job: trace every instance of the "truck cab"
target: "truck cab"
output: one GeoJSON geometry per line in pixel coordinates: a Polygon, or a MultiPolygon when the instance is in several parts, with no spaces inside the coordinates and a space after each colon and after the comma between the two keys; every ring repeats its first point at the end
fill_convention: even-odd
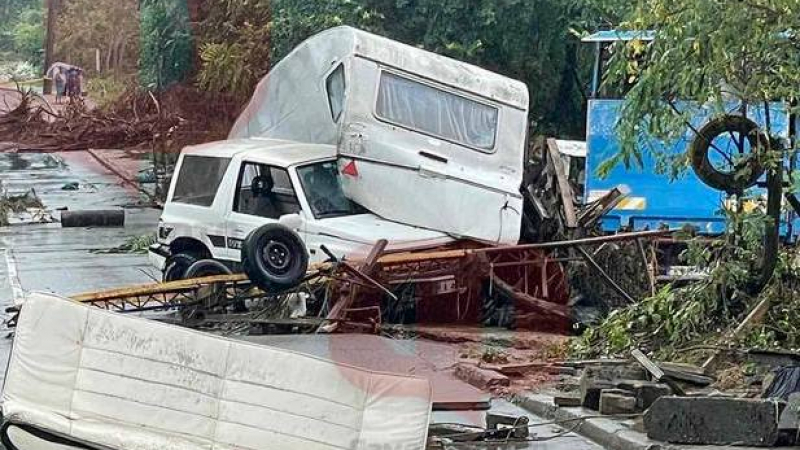
{"type": "Polygon", "coordinates": [[[152,263],[164,272],[167,280],[170,262],[181,258],[217,260],[236,270],[241,260],[242,244],[250,233],[267,224],[280,224],[296,232],[303,241],[311,263],[324,261],[330,257],[321,249],[322,245],[338,258],[356,258],[367,254],[379,239],[386,238],[389,242],[388,250],[407,250],[439,246],[454,240],[446,234],[382,219],[346,197],[342,191],[336,147],[327,145],[305,144],[275,139],[249,138],[205,144],[184,149],[178,161],[158,229],[158,243],[150,249],[152,263]]]}

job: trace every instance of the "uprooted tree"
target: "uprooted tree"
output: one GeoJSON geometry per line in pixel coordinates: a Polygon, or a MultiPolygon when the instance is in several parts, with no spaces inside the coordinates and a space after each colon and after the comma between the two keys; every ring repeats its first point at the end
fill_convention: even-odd
{"type": "MultiPolygon", "coordinates": [[[[782,180],[796,180],[783,163],[796,152],[789,142],[773,134],[769,104],[778,101],[795,113],[800,89],[800,37],[795,33],[800,23],[800,0],[763,0],[700,2],[692,0],[648,0],[638,3],[620,27],[635,31],[654,30],[654,41],[635,40],[614,45],[607,84],[629,85],[617,129],[622,151],[600,169],[607,170],[615,165],[640,166],[646,153],[663,163],[661,167],[677,176],[691,166],[707,182],[701,163],[706,159],[669,152],[670,144],[689,136],[708,152],[713,145],[711,138],[691,125],[698,114],[721,118],[722,130],[734,134],[737,117],[761,114],[761,129],[746,132],[759,134],[747,151],[742,151],[751,133],[737,138],[738,153],[728,158],[733,181],[753,177],[752,168],[765,169],[770,190],[767,211],[780,213],[782,180]]],[[[744,206],[762,203],[762,197],[744,188],[749,182],[728,190],[731,208],[725,208],[729,226],[725,235],[713,242],[693,242],[684,258],[706,272],[705,280],[682,287],[668,287],[652,297],[614,313],[599,327],[588,330],[579,348],[586,353],[621,353],[637,345],[667,353],[695,344],[732,344],[731,333],[724,332],[742,321],[749,311],[764,298],[771,304],[765,318],[740,339],[751,345],[797,347],[798,311],[800,276],[793,252],[783,249],[775,259],[775,271],[763,269],[772,255],[765,253],[765,242],[778,233],[777,214],[767,215],[761,209],[744,206]]]]}

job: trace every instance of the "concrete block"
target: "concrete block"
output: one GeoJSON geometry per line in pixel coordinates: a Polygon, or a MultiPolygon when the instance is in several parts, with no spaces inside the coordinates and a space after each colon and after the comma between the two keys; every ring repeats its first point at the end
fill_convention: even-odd
{"type": "Polygon", "coordinates": [[[606,415],[629,414],[636,412],[636,399],[630,392],[619,389],[605,389],[600,393],[599,410],[600,413],[606,415]]]}
{"type": "Polygon", "coordinates": [[[779,429],[787,431],[796,431],[800,426],[800,392],[796,392],[789,395],[787,405],[780,417],[779,424],[779,429]]]}
{"type": "Polygon", "coordinates": [[[637,398],[637,408],[642,411],[648,409],[659,397],[672,395],[673,393],[670,387],[665,384],[661,383],[637,380],[621,380],[616,382],[616,387],[630,392],[637,398]]]}
{"type": "Polygon", "coordinates": [[[657,399],[646,413],[644,422],[648,437],[656,440],[680,444],[715,445],[735,444],[745,446],[773,446],[778,442],[779,436],[778,421],[785,404],[779,401],[714,397],[681,397],[665,396],[657,399]]]}
{"type": "Polygon", "coordinates": [[[593,378],[584,374],[580,381],[580,400],[583,407],[595,410],[599,410],[600,404],[600,396],[603,389],[614,389],[614,384],[610,381],[593,378]]]}
{"type": "Polygon", "coordinates": [[[581,398],[577,396],[555,396],[553,400],[555,405],[561,407],[578,407],[582,406],[581,402],[581,398]]]}
{"type": "Polygon", "coordinates": [[[606,380],[615,380],[619,379],[632,380],[648,380],[648,374],[641,366],[628,364],[626,365],[588,366],[583,371],[582,376],[606,380]]]}
{"type": "Polygon", "coordinates": [[[510,379],[503,375],[494,371],[483,369],[471,364],[461,363],[455,366],[455,376],[460,379],[482,390],[489,390],[493,388],[510,386],[510,379]]]}

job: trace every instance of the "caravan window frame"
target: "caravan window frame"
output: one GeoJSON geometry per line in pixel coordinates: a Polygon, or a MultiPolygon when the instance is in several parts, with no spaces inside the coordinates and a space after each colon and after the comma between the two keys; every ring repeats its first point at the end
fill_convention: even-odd
{"type": "Polygon", "coordinates": [[[393,68],[381,67],[378,71],[378,78],[375,86],[372,106],[372,114],[378,121],[422,134],[437,139],[462,147],[468,148],[475,151],[486,154],[494,154],[497,150],[498,139],[503,109],[497,105],[489,102],[482,98],[470,95],[449,86],[437,83],[393,68]],[[421,84],[454,96],[494,109],[497,113],[497,119],[493,135],[492,145],[487,148],[473,145],[428,131],[381,116],[378,111],[378,103],[382,81],[385,73],[417,83],[421,84]]]}
{"type": "Polygon", "coordinates": [[[343,61],[332,64],[332,68],[326,72],[323,78],[323,86],[326,97],[326,100],[329,108],[329,112],[334,123],[339,123],[340,120],[347,108],[347,94],[348,86],[347,69],[343,61]],[[332,100],[330,89],[329,82],[337,71],[341,71],[343,86],[341,98],[341,109],[337,115],[334,115],[332,100]]]}

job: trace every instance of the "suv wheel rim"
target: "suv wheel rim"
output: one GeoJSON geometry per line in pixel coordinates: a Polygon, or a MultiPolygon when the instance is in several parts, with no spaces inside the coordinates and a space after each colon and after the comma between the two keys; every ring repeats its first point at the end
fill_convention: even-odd
{"type": "Polygon", "coordinates": [[[283,243],[276,241],[269,241],[264,247],[262,251],[262,258],[266,263],[270,267],[277,271],[282,272],[286,271],[290,266],[292,262],[292,256],[288,247],[283,243]]]}

